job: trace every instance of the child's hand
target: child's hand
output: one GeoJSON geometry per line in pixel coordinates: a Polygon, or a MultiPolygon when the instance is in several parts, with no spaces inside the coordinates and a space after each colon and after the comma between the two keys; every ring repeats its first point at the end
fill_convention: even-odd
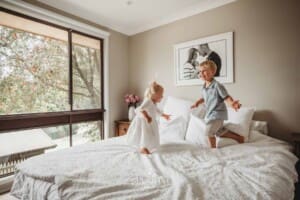
{"type": "Polygon", "coordinates": [[[231,105],[233,109],[235,109],[236,112],[239,108],[240,110],[241,104],[239,102],[239,100],[234,100],[236,101],[233,101],[231,105]]]}
{"type": "Polygon", "coordinates": [[[152,122],[152,118],[149,116],[147,116],[146,119],[148,123],[151,123],[152,122]]]}
{"type": "Polygon", "coordinates": [[[195,102],[190,108],[192,109],[197,108],[200,104],[204,103],[204,99],[202,98],[201,98],[195,102]]]}
{"type": "Polygon", "coordinates": [[[141,112],[148,123],[151,123],[152,121],[152,119],[144,109],[142,112],[141,110],[141,112]]]}
{"type": "Polygon", "coordinates": [[[170,120],[171,115],[166,114],[162,114],[162,118],[163,116],[166,120],[170,120]]]}
{"type": "Polygon", "coordinates": [[[193,109],[198,107],[198,104],[196,103],[194,104],[189,108],[193,109]]]}

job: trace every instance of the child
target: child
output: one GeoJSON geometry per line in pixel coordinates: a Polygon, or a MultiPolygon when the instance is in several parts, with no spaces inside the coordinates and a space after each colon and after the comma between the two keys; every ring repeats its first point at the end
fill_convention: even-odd
{"type": "Polygon", "coordinates": [[[216,148],[216,140],[215,136],[231,138],[241,143],[245,142],[244,141],[244,137],[225,129],[223,126],[223,122],[228,118],[227,114],[227,110],[226,106],[224,102],[225,101],[233,108],[237,111],[241,105],[238,101],[233,99],[227,92],[227,91],[223,85],[215,80],[214,78],[217,68],[216,64],[212,61],[208,60],[201,63],[200,66],[200,71],[199,78],[201,77],[205,82],[202,90],[203,98],[201,98],[192,105],[191,108],[195,108],[204,102],[206,111],[204,119],[207,125],[205,133],[208,137],[210,144],[212,148],[216,148]]]}
{"type": "Polygon", "coordinates": [[[154,81],[146,91],[144,100],[140,107],[136,109],[137,115],[132,122],[128,130],[127,136],[128,144],[136,146],[140,149],[140,153],[146,154],[150,154],[150,152],[159,147],[159,139],[158,126],[155,118],[158,113],[167,120],[170,120],[170,115],[164,114],[157,108],[156,104],[162,100],[163,94],[163,87],[155,82],[154,81]]]}

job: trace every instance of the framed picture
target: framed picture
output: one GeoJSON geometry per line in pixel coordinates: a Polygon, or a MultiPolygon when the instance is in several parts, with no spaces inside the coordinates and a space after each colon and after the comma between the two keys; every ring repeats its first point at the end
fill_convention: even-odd
{"type": "Polygon", "coordinates": [[[200,85],[204,83],[201,79],[198,78],[199,72],[199,64],[206,60],[211,60],[215,62],[217,69],[215,76],[216,80],[222,83],[233,83],[233,32],[229,32],[220,34],[202,38],[174,45],[175,71],[176,86],[194,85],[200,85]]]}

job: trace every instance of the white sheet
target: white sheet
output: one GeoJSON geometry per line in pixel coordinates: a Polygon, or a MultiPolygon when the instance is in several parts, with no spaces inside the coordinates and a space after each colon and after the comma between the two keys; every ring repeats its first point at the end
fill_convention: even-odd
{"type": "Polygon", "coordinates": [[[125,136],[111,139],[97,143],[76,147],[31,158],[19,165],[14,184],[11,192],[14,196],[25,199],[42,199],[35,196],[44,197],[51,195],[51,199],[87,199],[91,200],[110,199],[188,199],[226,199],[230,200],[237,199],[276,200],[283,199],[293,199],[294,193],[294,186],[297,176],[294,166],[297,159],[290,151],[290,146],[285,143],[254,132],[249,143],[230,146],[219,149],[200,148],[184,142],[172,143],[164,143],[159,151],[149,156],[140,154],[126,144],[125,136]]]}

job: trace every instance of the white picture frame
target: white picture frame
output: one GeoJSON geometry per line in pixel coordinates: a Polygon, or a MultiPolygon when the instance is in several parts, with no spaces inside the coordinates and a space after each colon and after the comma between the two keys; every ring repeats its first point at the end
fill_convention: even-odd
{"type": "Polygon", "coordinates": [[[174,45],[174,54],[175,76],[175,82],[176,86],[201,85],[205,82],[198,78],[199,70],[199,65],[202,61],[207,60],[211,60],[215,61],[218,69],[215,78],[218,81],[222,83],[233,83],[233,32],[228,32],[219,34],[177,44],[174,45]]]}

